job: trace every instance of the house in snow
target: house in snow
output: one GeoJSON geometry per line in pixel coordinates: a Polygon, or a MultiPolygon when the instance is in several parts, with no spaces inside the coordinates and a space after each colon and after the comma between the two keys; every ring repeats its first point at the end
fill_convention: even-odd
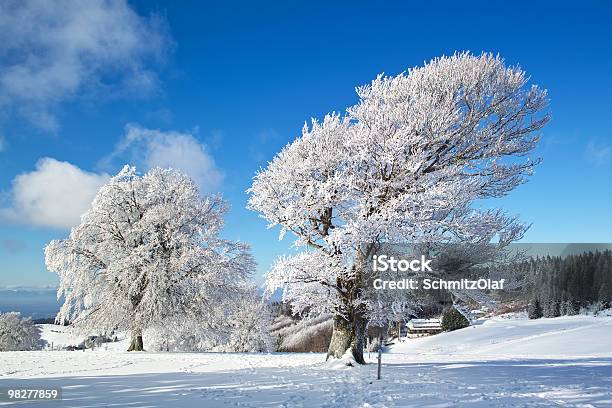
{"type": "Polygon", "coordinates": [[[440,319],[411,319],[406,323],[407,335],[409,337],[418,337],[431,335],[440,333],[442,331],[440,319]]]}

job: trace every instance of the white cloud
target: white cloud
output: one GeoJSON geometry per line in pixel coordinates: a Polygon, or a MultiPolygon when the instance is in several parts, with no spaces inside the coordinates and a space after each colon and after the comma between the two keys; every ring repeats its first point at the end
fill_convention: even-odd
{"type": "MultiPolygon", "coordinates": [[[[11,191],[6,193],[8,204],[4,208],[0,207],[0,222],[6,222],[44,227],[66,229],[78,224],[81,216],[90,206],[99,188],[109,180],[110,176],[106,173],[87,172],[70,163],[46,157],[39,160],[33,171],[20,174],[13,179],[11,191]]],[[[223,179],[223,174],[217,167],[205,144],[198,141],[192,134],[173,131],[164,132],[159,130],[146,129],[135,125],[127,125],[125,133],[114,152],[103,161],[109,167],[116,162],[123,164],[127,162],[144,171],[157,167],[167,168],[171,167],[184,172],[195,180],[202,192],[216,192],[223,179]]]]}
{"type": "Polygon", "coordinates": [[[143,170],[148,170],[154,167],[173,168],[184,172],[196,181],[203,193],[216,192],[223,180],[223,174],[218,168],[207,146],[199,141],[190,133],[183,133],[175,131],[163,131],[143,128],[137,125],[132,124],[126,126],[126,132],[113,153],[102,162],[105,167],[120,160],[120,164],[128,162],[143,170]]]}
{"type": "Polygon", "coordinates": [[[34,171],[23,173],[17,176],[13,180],[10,194],[11,206],[7,208],[0,208],[0,220],[16,223],[55,228],[69,228],[79,223],[80,217],[90,206],[99,188],[109,180],[110,176],[104,173],[100,174],[87,172],[70,163],[56,160],[52,158],[44,158],[39,160],[34,171]]]}
{"type": "Polygon", "coordinates": [[[56,107],[59,103],[81,95],[105,96],[118,92],[149,92],[155,89],[157,82],[156,74],[148,68],[150,62],[162,60],[170,42],[163,23],[157,16],[141,17],[123,0],[67,0],[53,1],[31,0],[9,0],[0,2],[0,109],[15,112],[40,128],[52,131],[57,129],[56,107]]]}

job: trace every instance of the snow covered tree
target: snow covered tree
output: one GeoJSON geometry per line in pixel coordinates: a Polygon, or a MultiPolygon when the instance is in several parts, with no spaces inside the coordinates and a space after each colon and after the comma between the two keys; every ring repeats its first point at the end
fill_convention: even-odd
{"type": "Polygon", "coordinates": [[[257,288],[252,284],[247,284],[237,289],[231,301],[220,303],[207,310],[208,316],[199,316],[183,315],[177,316],[170,321],[165,321],[149,328],[146,332],[148,343],[154,349],[162,351],[185,351],[194,352],[211,351],[234,352],[263,352],[272,350],[272,338],[269,332],[269,328],[271,324],[270,312],[267,304],[257,292],[257,288]]]}
{"type": "Polygon", "coordinates": [[[560,315],[563,316],[571,316],[575,315],[579,312],[578,311],[574,304],[571,300],[565,299],[560,304],[560,315]]]}
{"type": "Polygon", "coordinates": [[[35,326],[30,318],[21,318],[19,312],[9,312],[7,313],[0,313],[0,351],[27,351],[40,349],[42,345],[39,328],[35,326]]]}
{"type": "Polygon", "coordinates": [[[560,302],[554,299],[549,299],[544,303],[543,312],[543,316],[547,318],[552,318],[561,316],[560,315],[560,302]]]}
{"type": "Polygon", "coordinates": [[[502,246],[522,236],[525,227],[499,210],[475,210],[472,205],[475,200],[503,196],[525,181],[538,161],[527,157],[539,140],[538,132],[549,120],[542,111],[547,106],[546,92],[535,86],[529,86],[525,73],[519,67],[507,67],[501,58],[488,54],[477,56],[461,53],[436,59],[422,67],[391,77],[379,75],[371,84],[357,88],[359,102],[348,109],[346,115],[332,114],[303,128],[302,135],[282,150],[265,169],[257,173],[250,191],[249,208],[258,211],[272,226],[281,225],[281,237],[288,231],[296,236],[296,245],[306,249],[296,255],[279,259],[267,276],[268,290],[284,288],[283,299],[291,302],[296,312],[307,310],[313,313],[331,312],[335,314],[334,330],[327,355],[339,358],[350,348],[356,361],[363,364],[364,334],[369,315],[378,305],[363,298],[369,257],[377,244],[387,242],[488,242],[495,237],[502,246]]]}
{"type": "Polygon", "coordinates": [[[76,329],[101,331],[130,330],[132,335],[129,350],[143,350],[142,333],[147,328],[196,316],[208,322],[207,327],[213,327],[216,319],[224,318],[222,314],[214,313],[216,306],[237,294],[255,266],[248,245],[223,239],[219,237],[227,207],[223,200],[216,196],[202,198],[194,182],[188,177],[175,170],[157,168],[139,176],[135,168],[127,166],[98,191],[91,208],[81,217],[81,223],[72,229],[68,239],[52,241],[45,250],[47,268],[60,276],[58,296],[65,296],[65,301],[57,316],[58,321],[69,320],[76,329]]]}
{"type": "Polygon", "coordinates": [[[255,287],[245,288],[244,295],[237,299],[234,305],[234,310],[229,314],[228,321],[230,327],[226,342],[222,348],[224,351],[239,352],[267,352],[272,350],[273,343],[269,329],[272,323],[271,312],[267,303],[257,292],[255,287]]]}
{"type": "Polygon", "coordinates": [[[454,307],[449,307],[443,311],[441,318],[441,327],[443,331],[452,331],[456,330],[470,326],[470,322],[468,320],[459,310],[454,307]]]}
{"type": "Polygon", "coordinates": [[[543,313],[542,308],[540,302],[538,298],[535,298],[529,303],[528,308],[528,315],[529,319],[538,319],[543,317],[543,313]]]}

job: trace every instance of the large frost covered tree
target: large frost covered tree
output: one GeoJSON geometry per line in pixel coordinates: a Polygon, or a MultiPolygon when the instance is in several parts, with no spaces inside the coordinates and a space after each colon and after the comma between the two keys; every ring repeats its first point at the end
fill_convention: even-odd
{"type": "Polygon", "coordinates": [[[247,245],[222,239],[219,235],[227,208],[223,200],[217,196],[202,198],[195,184],[189,177],[175,170],[156,168],[140,176],[133,167],[126,167],[99,190],[91,207],[81,218],[81,223],[72,229],[68,239],[52,241],[45,249],[46,263],[49,270],[58,273],[60,280],[58,295],[66,298],[57,317],[59,321],[68,320],[78,329],[93,331],[130,330],[132,335],[129,350],[143,350],[142,332],[147,328],[191,318],[199,319],[212,329],[223,314],[217,312],[217,307],[237,294],[254,267],[254,262],[247,245]]]}
{"type": "Polygon", "coordinates": [[[284,148],[255,178],[250,191],[249,208],[258,211],[272,226],[281,225],[281,235],[290,232],[296,236],[296,245],[305,249],[294,256],[279,258],[267,276],[268,290],[283,289],[284,300],[292,303],[295,312],[332,312],[336,315],[328,356],[339,358],[350,348],[357,363],[364,363],[362,352],[366,325],[372,313],[380,313],[380,307],[364,296],[368,257],[376,244],[388,242],[455,242],[484,243],[495,239],[502,246],[520,237],[526,227],[499,209],[477,210],[473,204],[477,200],[503,196],[525,181],[538,161],[528,157],[539,141],[539,130],[548,122],[546,91],[528,83],[528,77],[520,68],[507,66],[501,58],[490,54],[459,53],[452,56],[435,59],[426,65],[396,76],[379,76],[368,85],[357,88],[359,102],[348,109],[345,115],[329,114],[321,121],[313,120],[310,127],[305,124],[301,136],[284,148]]]}

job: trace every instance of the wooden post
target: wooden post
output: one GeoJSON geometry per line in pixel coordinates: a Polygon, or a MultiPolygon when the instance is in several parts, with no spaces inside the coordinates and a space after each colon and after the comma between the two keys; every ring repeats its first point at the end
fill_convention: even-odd
{"type": "Polygon", "coordinates": [[[378,359],[377,376],[377,380],[380,380],[381,378],[381,369],[382,351],[382,346],[379,346],[378,355],[378,359]]]}
{"type": "Polygon", "coordinates": [[[383,334],[383,330],[381,328],[380,333],[379,340],[378,355],[378,359],[377,376],[377,380],[381,380],[381,373],[382,353],[383,334]]]}

